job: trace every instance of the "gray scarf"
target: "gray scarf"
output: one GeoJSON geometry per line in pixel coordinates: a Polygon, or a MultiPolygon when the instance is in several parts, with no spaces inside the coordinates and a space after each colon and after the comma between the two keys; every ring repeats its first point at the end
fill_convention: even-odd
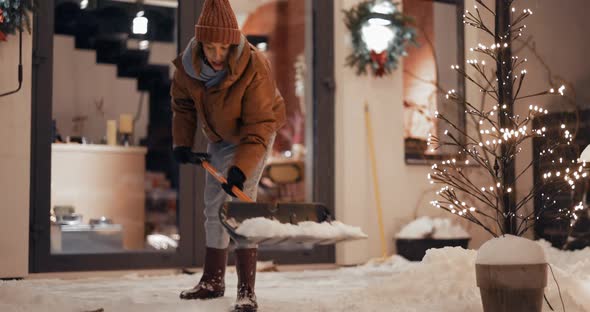
{"type": "Polygon", "coordinates": [[[215,86],[221,82],[225,78],[227,74],[227,68],[220,71],[216,71],[206,62],[201,58],[200,63],[201,61],[201,70],[200,74],[196,79],[201,81],[205,83],[205,87],[208,88],[215,86]]]}
{"type": "MultiPolygon", "coordinates": [[[[228,72],[227,69],[222,70],[217,72],[202,59],[200,60],[201,64],[201,71],[198,76],[192,65],[192,49],[196,46],[196,42],[193,37],[185,49],[182,59],[183,66],[187,74],[191,77],[205,83],[205,87],[208,88],[218,85],[226,77],[228,72]]],[[[241,56],[242,51],[246,43],[246,39],[242,35],[240,43],[238,47],[237,57],[241,56]]]]}

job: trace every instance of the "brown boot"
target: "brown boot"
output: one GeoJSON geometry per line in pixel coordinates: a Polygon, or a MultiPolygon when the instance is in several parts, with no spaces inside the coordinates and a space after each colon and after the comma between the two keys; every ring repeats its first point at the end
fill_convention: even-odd
{"type": "Polygon", "coordinates": [[[224,295],[225,287],[224,279],[228,253],[226,249],[207,248],[206,251],[203,274],[199,283],[193,288],[189,290],[182,291],[180,295],[180,299],[211,299],[221,297],[224,295]]]}
{"type": "Polygon", "coordinates": [[[255,286],[256,269],[257,259],[257,251],[256,247],[251,249],[238,249],[235,251],[236,257],[236,269],[238,277],[238,287],[237,300],[234,308],[234,312],[256,312],[258,307],[256,297],[254,290],[255,286]]]}

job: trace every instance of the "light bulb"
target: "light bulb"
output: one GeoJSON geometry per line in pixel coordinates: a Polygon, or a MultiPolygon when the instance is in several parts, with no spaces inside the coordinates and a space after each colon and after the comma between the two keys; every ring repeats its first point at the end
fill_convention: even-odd
{"type": "Polygon", "coordinates": [[[148,29],[148,20],[144,15],[144,11],[139,11],[136,16],[133,20],[133,25],[132,29],[134,34],[139,34],[144,35],[147,33],[148,29]]]}
{"type": "Polygon", "coordinates": [[[392,29],[384,26],[368,23],[361,28],[362,37],[370,51],[375,51],[376,53],[380,53],[387,49],[391,41],[395,38],[395,34],[392,29]]]}
{"type": "Polygon", "coordinates": [[[149,41],[147,40],[143,40],[139,42],[139,49],[141,50],[145,50],[149,49],[149,41]]]}

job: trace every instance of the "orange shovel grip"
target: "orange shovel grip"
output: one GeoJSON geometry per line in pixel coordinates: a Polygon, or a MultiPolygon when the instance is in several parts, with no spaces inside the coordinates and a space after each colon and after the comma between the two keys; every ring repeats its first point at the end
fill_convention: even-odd
{"type": "MultiPolygon", "coordinates": [[[[223,184],[227,183],[227,181],[223,175],[208,162],[206,161],[202,161],[201,166],[208,172],[218,181],[223,184]]],[[[253,202],[253,200],[241,190],[238,187],[234,186],[232,188],[232,192],[241,200],[245,202],[253,202]]]]}

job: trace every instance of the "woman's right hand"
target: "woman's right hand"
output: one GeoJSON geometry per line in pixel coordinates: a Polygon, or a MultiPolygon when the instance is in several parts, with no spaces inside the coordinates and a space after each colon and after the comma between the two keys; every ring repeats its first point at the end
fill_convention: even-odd
{"type": "Polygon", "coordinates": [[[190,159],[190,155],[192,151],[190,147],[182,146],[177,146],[179,147],[174,147],[173,152],[175,160],[179,163],[184,164],[188,163],[190,159]]]}

